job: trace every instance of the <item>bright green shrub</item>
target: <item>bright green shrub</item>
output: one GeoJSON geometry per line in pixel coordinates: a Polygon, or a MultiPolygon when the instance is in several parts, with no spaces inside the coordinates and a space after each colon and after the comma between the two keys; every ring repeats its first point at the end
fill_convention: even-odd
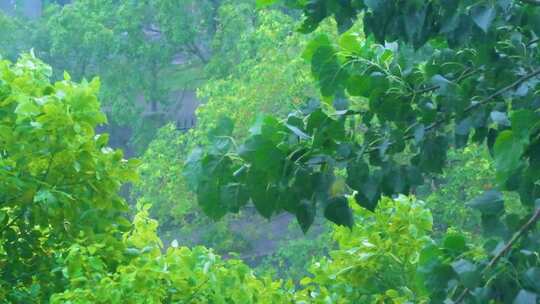
{"type": "Polygon", "coordinates": [[[124,303],[128,304],[145,303],[289,303],[293,294],[284,290],[282,282],[275,282],[267,278],[257,279],[250,268],[238,260],[224,261],[210,250],[203,247],[188,248],[172,246],[165,253],[161,252],[161,242],[156,234],[157,222],[148,218],[148,206],[144,206],[135,217],[133,231],[124,235],[124,243],[131,258],[128,262],[118,267],[115,273],[104,272],[103,262],[90,249],[79,244],[72,246],[66,261],[67,267],[65,271],[68,275],[71,286],[67,291],[53,296],[52,303],[124,303]]]}
{"type": "Polygon", "coordinates": [[[247,265],[237,260],[224,261],[210,250],[200,247],[190,249],[174,245],[163,254],[161,240],[156,234],[158,223],[148,217],[149,205],[141,205],[132,225],[124,216],[128,206],[118,194],[122,182],[136,180],[135,168],[139,163],[135,160],[123,160],[121,151],[115,151],[107,147],[107,135],[93,133],[96,125],[105,122],[105,116],[100,111],[96,94],[99,88],[98,80],[76,84],[65,74],[65,80],[54,83],[50,83],[51,69],[32,55],[25,55],[15,64],[0,60],[0,299],[2,303],[49,303],[91,303],[286,303],[292,296],[280,283],[267,278],[257,279],[247,265]]]}
{"type": "Polygon", "coordinates": [[[432,215],[423,202],[402,196],[394,200],[385,197],[380,201],[376,210],[372,212],[353,204],[356,225],[351,229],[336,226],[332,237],[338,243],[338,249],[330,252],[330,258],[326,258],[314,263],[310,269],[314,277],[302,279],[302,283],[306,286],[305,291],[298,294],[298,299],[310,303],[426,303],[428,294],[419,283],[417,277],[417,265],[421,249],[430,242],[430,234],[432,227],[432,215]]]}
{"type": "Polygon", "coordinates": [[[117,236],[119,232],[129,230],[130,224],[124,216],[127,206],[125,202],[118,194],[121,184],[136,179],[135,168],[138,162],[134,160],[124,161],[122,151],[107,148],[107,134],[95,134],[95,127],[106,122],[105,114],[101,113],[96,95],[99,88],[99,80],[77,84],[71,81],[69,75],[65,74],[65,79],[55,83],[50,83],[52,69],[30,54],[26,54],[15,65],[7,61],[0,61],[0,297],[11,303],[43,303],[53,293],[64,288],[66,282],[62,275],[60,261],[75,240],[80,239],[88,246],[102,246],[100,253],[104,259],[100,267],[112,270],[122,255],[122,246],[117,236]]]}

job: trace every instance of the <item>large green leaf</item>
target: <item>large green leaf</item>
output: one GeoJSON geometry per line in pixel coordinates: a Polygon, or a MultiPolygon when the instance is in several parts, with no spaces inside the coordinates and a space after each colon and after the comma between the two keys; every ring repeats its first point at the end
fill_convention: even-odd
{"type": "Polygon", "coordinates": [[[475,22],[475,24],[485,32],[487,32],[496,16],[496,10],[493,6],[481,5],[480,5],[473,8],[471,13],[473,21],[475,22]]]}
{"type": "Polygon", "coordinates": [[[416,158],[419,167],[424,171],[434,173],[441,173],[446,161],[448,146],[448,139],[444,136],[438,136],[436,137],[431,137],[425,139],[422,145],[422,149],[420,153],[416,158]]]}
{"type": "Polygon", "coordinates": [[[344,88],[346,84],[345,83],[348,77],[346,69],[344,69],[338,59],[336,51],[331,45],[321,45],[314,51],[311,59],[311,63],[313,75],[317,78],[320,86],[322,95],[325,96],[333,96],[339,90],[344,88]]]}
{"type": "Polygon", "coordinates": [[[324,216],[329,220],[339,225],[345,226],[351,228],[353,227],[354,221],[352,211],[349,205],[348,201],[346,197],[341,196],[333,198],[327,202],[324,212],[324,216]]]}
{"type": "Polygon", "coordinates": [[[480,281],[480,273],[477,268],[476,265],[465,259],[461,259],[452,263],[452,267],[459,277],[464,286],[471,289],[477,286],[480,281]]]}
{"type": "Polygon", "coordinates": [[[524,275],[525,281],[528,287],[536,291],[536,292],[540,292],[540,268],[538,267],[531,267],[526,271],[524,275]]]}
{"type": "Polygon", "coordinates": [[[515,136],[513,131],[507,130],[498,134],[493,149],[495,164],[497,171],[497,177],[500,183],[504,183],[521,165],[521,157],[524,151],[524,144],[515,136]]]}
{"type": "Polygon", "coordinates": [[[480,195],[470,202],[468,204],[470,207],[480,211],[482,214],[490,216],[496,216],[500,214],[504,209],[504,201],[502,193],[498,191],[494,190],[489,190],[480,195]]]}
{"type": "Polygon", "coordinates": [[[537,302],[537,294],[523,289],[521,290],[520,290],[513,302],[513,304],[536,304],[537,302]]]}
{"type": "Polygon", "coordinates": [[[299,224],[303,232],[306,233],[310,227],[313,223],[315,218],[315,207],[311,202],[304,200],[298,205],[296,212],[296,217],[299,224]]]}

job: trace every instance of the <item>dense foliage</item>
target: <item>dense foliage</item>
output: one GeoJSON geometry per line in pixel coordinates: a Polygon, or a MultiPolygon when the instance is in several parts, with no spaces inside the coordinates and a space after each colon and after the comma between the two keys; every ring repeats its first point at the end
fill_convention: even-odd
{"type": "Polygon", "coordinates": [[[135,218],[132,231],[124,235],[124,244],[130,257],[128,261],[118,266],[115,272],[108,272],[103,259],[99,257],[100,248],[77,245],[71,247],[65,261],[65,270],[70,280],[70,289],[51,298],[51,303],[287,303],[291,295],[281,288],[281,282],[273,282],[269,279],[257,279],[250,268],[238,260],[224,261],[210,250],[200,247],[191,249],[175,246],[169,248],[165,253],[161,253],[161,240],[156,236],[157,222],[148,218],[147,206],[141,206],[141,210],[135,218]]]}
{"type": "MultiPolygon", "coordinates": [[[[472,142],[486,143],[494,159],[497,185],[471,202],[470,206],[480,211],[489,255],[480,261],[462,258],[449,265],[448,261],[459,255],[449,255],[440,266],[429,268],[438,279],[431,285],[436,299],[461,302],[469,296],[481,302],[490,299],[507,302],[536,302],[535,288],[522,283],[536,273],[537,261],[531,253],[537,252],[535,230],[540,210],[535,208],[540,180],[538,153],[540,145],[537,88],[540,71],[538,64],[539,9],[536,2],[430,1],[336,1],[316,0],[307,3],[300,1],[291,5],[302,8],[306,17],[300,31],[312,32],[325,17],[333,15],[343,36],[336,42],[322,34],[307,46],[304,57],[311,61],[313,75],[318,81],[325,103],[334,104],[334,111],[315,104],[290,114],[285,121],[271,116],[263,117],[253,126],[247,139],[240,146],[228,139],[232,131],[232,123],[226,120],[209,139],[211,144],[201,150],[196,150],[188,162],[186,174],[197,192],[199,202],[211,217],[220,218],[227,212],[236,212],[250,201],[265,218],[284,211],[295,214],[302,229],[309,229],[318,209],[322,209],[326,218],[338,224],[351,227],[354,223],[351,208],[343,194],[352,193],[359,204],[373,211],[381,196],[407,193],[423,183],[424,175],[442,173],[450,146],[460,148],[472,142]],[[517,191],[527,216],[506,211],[501,190],[517,191]],[[333,187],[339,170],[346,170],[347,178],[344,193],[336,194],[333,187]],[[359,13],[363,19],[365,33],[369,35],[364,41],[361,33],[349,29],[359,13]],[[497,263],[502,259],[514,266],[519,276],[505,275],[506,263],[497,263]],[[363,96],[364,103],[347,105],[346,96],[363,96]]],[[[439,261],[437,254],[432,254],[429,262],[439,261]]],[[[263,5],[276,1],[259,1],[263,5]]],[[[457,251],[465,251],[468,247],[462,246],[457,251]]]]}
{"type": "MultiPolygon", "coordinates": [[[[205,102],[197,111],[198,127],[184,134],[170,125],[162,128],[143,156],[144,163],[140,170],[142,179],[140,184],[136,185],[135,193],[139,196],[153,201],[153,214],[160,219],[168,221],[170,217],[181,221],[185,213],[192,210],[196,204],[191,193],[186,186],[182,173],[187,154],[196,145],[203,142],[222,116],[226,116],[238,124],[234,136],[239,140],[245,137],[249,126],[255,119],[254,112],[281,114],[283,116],[315,91],[309,73],[309,66],[300,58],[294,56],[301,50],[307,39],[298,34],[290,34],[296,24],[283,13],[262,11],[255,14],[255,29],[249,28],[242,32],[231,55],[215,57],[209,64],[208,69],[212,69],[219,64],[221,69],[226,69],[222,61],[237,61],[239,65],[227,69],[226,77],[215,76],[199,89],[199,95],[205,102]],[[280,45],[272,42],[277,40],[283,41],[280,45]]],[[[238,16],[225,4],[222,9],[230,23],[245,25],[245,15],[238,16]]],[[[221,32],[220,37],[234,34],[221,32]]]]}
{"type": "Polygon", "coordinates": [[[277,0],[141,1],[75,0],[65,6],[63,1],[45,1],[43,16],[33,19],[0,13],[0,53],[16,63],[0,59],[0,303],[525,303],[540,302],[539,220],[540,216],[540,2],[533,0],[441,0],[419,1],[363,0],[277,0]],[[197,127],[179,126],[175,119],[186,93],[202,104],[197,111],[197,127]],[[111,131],[113,144],[143,157],[126,161],[123,151],[109,148],[109,137],[103,130],[111,131]],[[292,218],[299,224],[293,229],[286,227],[292,218]],[[258,234],[264,244],[248,241],[258,234]],[[51,62],[52,68],[35,57],[51,62]]]}
{"type": "Polygon", "coordinates": [[[15,65],[5,61],[0,62],[0,188],[1,207],[0,212],[0,261],[1,265],[0,295],[12,303],[27,303],[46,299],[53,293],[63,289],[66,283],[62,273],[61,260],[67,253],[66,249],[75,243],[98,244],[104,249],[98,254],[107,258],[104,268],[114,267],[118,258],[122,253],[120,241],[115,235],[130,228],[130,224],[123,214],[128,207],[118,193],[121,184],[136,178],[134,170],[137,164],[136,160],[124,161],[121,151],[107,148],[107,135],[94,133],[95,126],[106,121],[105,116],[100,110],[96,95],[100,85],[97,80],[78,84],[71,81],[67,73],[64,80],[54,83],[49,82],[52,69],[30,55],[25,55],[15,65]]]}
{"type": "Polygon", "coordinates": [[[418,278],[417,270],[420,252],[431,240],[428,235],[432,228],[432,220],[431,213],[427,210],[422,202],[404,197],[394,200],[383,198],[374,213],[354,205],[356,222],[353,232],[344,227],[337,227],[332,236],[338,244],[338,249],[330,252],[330,258],[318,261],[311,266],[310,270],[313,274],[313,278],[306,278],[301,282],[307,285],[308,290],[313,290],[306,299],[310,303],[427,303],[429,293],[424,288],[418,278]]]}
{"type": "Polygon", "coordinates": [[[128,205],[117,193],[122,182],[135,180],[137,161],[123,159],[121,151],[107,148],[107,135],[94,133],[95,124],[105,122],[105,115],[100,112],[96,94],[100,83],[96,80],[79,84],[70,80],[66,73],[65,80],[54,83],[48,82],[52,69],[30,55],[26,55],[14,65],[3,60],[0,67],[1,99],[0,143],[2,144],[0,170],[2,197],[0,259],[1,263],[0,292],[3,303],[44,303],[50,299],[52,303],[175,303],[180,301],[198,303],[285,303],[290,293],[281,287],[281,282],[255,278],[251,270],[240,261],[231,260],[224,262],[210,250],[201,247],[190,249],[176,245],[162,253],[162,243],[156,234],[157,222],[148,218],[149,205],[141,204],[132,225],[124,215],[128,205]]]}

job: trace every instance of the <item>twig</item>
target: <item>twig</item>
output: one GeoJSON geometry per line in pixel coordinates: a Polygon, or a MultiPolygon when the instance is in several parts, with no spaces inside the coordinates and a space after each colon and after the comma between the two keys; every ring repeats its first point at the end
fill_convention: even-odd
{"type": "MultiPolygon", "coordinates": [[[[534,77],[540,75],[540,68],[520,78],[514,82],[500,89],[477,103],[473,104],[464,109],[463,113],[467,113],[476,108],[489,102],[493,99],[496,98],[524,82],[529,80],[534,77]]],[[[435,128],[442,123],[446,121],[446,119],[441,119],[427,127],[426,127],[425,131],[429,131],[435,128]]],[[[405,138],[410,140],[415,135],[410,135],[405,138]]],[[[455,118],[453,115],[451,118],[455,118]]]]}
{"type": "Polygon", "coordinates": [[[510,90],[524,82],[525,82],[539,75],[540,75],[540,69],[538,69],[528,74],[523,76],[514,82],[507,86],[500,89],[494,93],[485,98],[481,101],[475,104],[473,104],[466,108],[464,111],[466,113],[473,109],[478,107],[505,93],[510,90]]]}
{"type": "Polygon", "coordinates": [[[540,0],[520,0],[523,2],[528,4],[540,6],[540,0]]]}
{"type": "MultiPolygon", "coordinates": [[[[485,104],[489,102],[493,99],[500,96],[508,91],[524,82],[529,80],[539,75],[540,75],[540,68],[528,74],[523,76],[512,83],[498,90],[492,94],[486,97],[477,103],[472,104],[465,109],[462,113],[467,113],[475,109],[480,106],[485,104]]],[[[449,120],[448,118],[442,118],[435,122],[425,128],[425,132],[428,132],[436,128],[441,124],[449,120]]],[[[409,140],[414,138],[414,134],[409,134],[402,139],[409,140]]],[[[373,151],[377,149],[377,146],[373,149],[366,149],[362,155],[373,151]]],[[[455,114],[450,116],[450,120],[455,118],[455,114]]],[[[389,144],[392,145],[393,141],[389,144]]]]}
{"type": "MultiPolygon", "coordinates": [[[[495,266],[500,259],[507,253],[511,250],[512,247],[523,235],[527,231],[540,219],[540,208],[537,208],[532,217],[516,232],[510,240],[499,253],[490,260],[489,264],[485,267],[481,273],[482,275],[495,266]]],[[[458,304],[463,301],[470,290],[469,288],[465,288],[458,298],[456,299],[455,303],[458,304]]]]}
{"type": "MultiPolygon", "coordinates": [[[[470,76],[474,75],[478,70],[479,69],[466,68],[460,76],[453,81],[453,82],[458,83],[467,78],[470,76]]],[[[412,92],[411,95],[417,95],[434,91],[440,88],[440,86],[439,85],[435,85],[430,87],[429,87],[412,92]]]]}
{"type": "Polygon", "coordinates": [[[194,293],[192,293],[192,295],[188,299],[186,303],[190,303],[194,300],[195,296],[199,293],[202,287],[208,282],[210,278],[208,276],[205,281],[200,284],[196,289],[194,293]]]}
{"type": "Polygon", "coordinates": [[[538,38],[533,39],[526,44],[526,47],[529,47],[534,44],[540,41],[540,37],[538,38]]]}

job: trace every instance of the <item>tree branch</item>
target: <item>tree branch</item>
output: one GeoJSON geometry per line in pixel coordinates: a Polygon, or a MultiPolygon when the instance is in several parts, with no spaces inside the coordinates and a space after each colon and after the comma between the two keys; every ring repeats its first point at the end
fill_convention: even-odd
{"type": "MultiPolygon", "coordinates": [[[[499,253],[492,258],[487,266],[483,270],[481,273],[482,275],[495,266],[500,259],[507,253],[509,252],[514,244],[540,219],[540,208],[537,208],[532,216],[513,236],[510,240],[499,253]]],[[[458,304],[463,301],[470,290],[469,288],[465,288],[458,298],[456,299],[455,303],[458,304]]]]}
{"type": "Polygon", "coordinates": [[[526,46],[529,47],[534,44],[540,41],[540,38],[535,38],[528,42],[526,46]]]}
{"type": "MultiPolygon", "coordinates": [[[[527,81],[539,75],[540,75],[540,69],[538,69],[528,74],[523,76],[512,83],[500,89],[476,103],[472,104],[466,108],[465,107],[464,113],[467,113],[489,102],[493,99],[498,97],[522,83],[527,81]]],[[[455,114],[447,118],[443,118],[438,120],[425,128],[425,132],[428,132],[436,128],[441,124],[455,118],[455,114]]],[[[366,154],[378,149],[378,147],[374,147],[370,149],[366,149],[362,155],[366,154]]],[[[406,140],[410,140],[414,138],[414,134],[409,134],[402,139],[406,140]]],[[[356,113],[353,113],[350,115],[361,114],[361,111],[356,113]]],[[[412,129],[412,126],[406,129],[408,130],[412,129]]],[[[371,148],[372,143],[368,144],[371,148]]],[[[392,145],[393,141],[389,144],[392,145]]]]}
{"type": "MultiPolygon", "coordinates": [[[[528,74],[523,76],[512,83],[500,89],[476,103],[472,104],[466,108],[465,107],[464,113],[467,113],[479,107],[480,106],[485,104],[502,95],[508,91],[521,84],[539,75],[540,75],[540,68],[528,74]]],[[[436,122],[427,127],[426,127],[425,131],[429,131],[435,128],[439,125],[448,119],[441,119],[436,122]]],[[[412,139],[415,135],[410,135],[405,138],[408,139],[412,139]]],[[[454,114],[451,119],[456,118],[454,114]]]]}
{"type": "MultiPolygon", "coordinates": [[[[463,71],[463,72],[460,76],[453,81],[453,82],[458,83],[467,78],[470,76],[474,75],[478,70],[479,69],[468,68],[463,71]]],[[[412,92],[411,95],[417,95],[430,92],[433,91],[437,90],[441,87],[438,84],[434,86],[429,87],[412,92]]]]}
{"type": "Polygon", "coordinates": [[[502,95],[508,91],[521,84],[539,75],[540,75],[540,69],[537,69],[530,73],[521,77],[514,82],[500,89],[494,93],[485,98],[479,102],[471,105],[464,110],[465,113],[469,112],[469,111],[489,102],[493,99],[502,95]]]}
{"type": "Polygon", "coordinates": [[[540,0],[521,0],[522,2],[532,5],[540,6],[540,0]]]}
{"type": "Polygon", "coordinates": [[[186,302],[186,303],[190,303],[194,300],[196,296],[201,290],[204,285],[207,284],[210,279],[208,276],[205,281],[204,281],[199,285],[188,299],[186,302]]]}

